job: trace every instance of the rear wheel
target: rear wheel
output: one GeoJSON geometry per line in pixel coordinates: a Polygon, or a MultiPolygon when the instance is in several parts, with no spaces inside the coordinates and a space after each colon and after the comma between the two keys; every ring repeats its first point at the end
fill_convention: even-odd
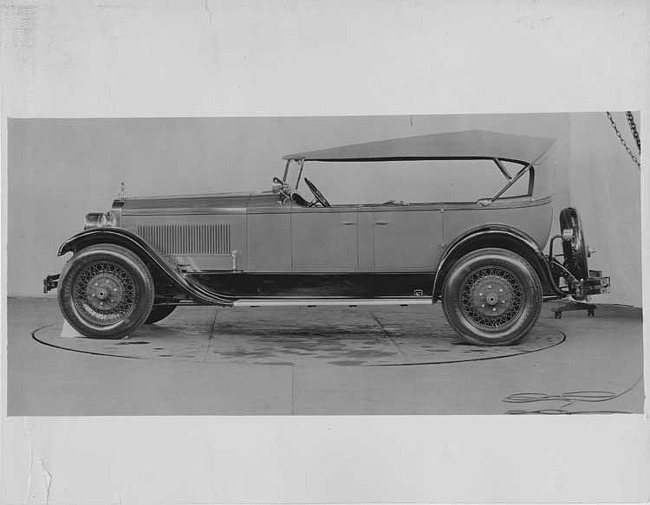
{"type": "Polygon", "coordinates": [[[528,262],[518,255],[507,250],[495,248],[489,248],[471,252],[457,261],[445,279],[443,298],[443,308],[450,325],[467,341],[474,344],[489,345],[505,345],[517,343],[532,329],[540,314],[542,302],[542,288],[538,275],[528,262]]]}
{"type": "Polygon", "coordinates": [[[127,249],[111,244],[104,244],[89,247],[78,252],[65,266],[59,279],[58,301],[63,314],[68,322],[83,335],[100,338],[121,338],[131,333],[148,319],[153,303],[154,295],[154,286],[151,274],[139,257],[127,249]]]}
{"type": "Polygon", "coordinates": [[[173,305],[161,305],[159,306],[154,306],[144,324],[153,324],[160,321],[170,315],[177,307],[173,305]]]}

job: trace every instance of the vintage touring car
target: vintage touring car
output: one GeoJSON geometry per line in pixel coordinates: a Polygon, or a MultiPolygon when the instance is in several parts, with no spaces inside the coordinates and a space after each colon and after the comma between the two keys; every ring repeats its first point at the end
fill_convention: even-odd
{"type": "Polygon", "coordinates": [[[538,320],[543,300],[570,297],[579,300],[607,290],[609,279],[588,268],[586,247],[577,210],[566,207],[559,215],[561,233],[551,238],[547,255],[543,251],[551,233],[553,163],[548,161],[554,141],[550,139],[472,130],[350,145],[286,156],[283,178],[274,177],[272,190],[260,193],[199,195],[171,197],[117,198],[109,212],[87,214],[83,231],[63,243],[57,254],[74,253],[59,275],[46,276],[44,291],[58,287],[58,300],[65,319],[82,334],[102,338],[120,338],[135,331],[140,325],[160,321],[181,305],[245,306],[408,304],[441,302],[450,325],[468,342],[486,345],[513,344],[525,336],[538,320]],[[383,203],[331,205],[328,199],[304,173],[310,166],[330,163],[403,164],[432,160],[451,165],[460,161],[481,161],[500,178],[498,191],[473,201],[404,202],[391,200],[383,203]],[[309,200],[297,191],[302,180],[313,196],[309,200]],[[554,242],[561,241],[561,254],[553,254],[554,242]]]}

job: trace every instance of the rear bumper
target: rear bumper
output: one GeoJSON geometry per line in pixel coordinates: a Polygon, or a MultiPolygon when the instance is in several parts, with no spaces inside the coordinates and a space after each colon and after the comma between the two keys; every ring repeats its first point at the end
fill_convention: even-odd
{"type": "Polygon", "coordinates": [[[48,293],[49,291],[58,287],[58,282],[60,275],[61,274],[57,274],[53,275],[47,275],[43,281],[43,291],[44,293],[48,293]]]}
{"type": "Polygon", "coordinates": [[[589,270],[589,278],[580,282],[578,288],[578,296],[582,297],[606,293],[609,293],[610,289],[610,276],[602,277],[602,271],[589,270]]]}

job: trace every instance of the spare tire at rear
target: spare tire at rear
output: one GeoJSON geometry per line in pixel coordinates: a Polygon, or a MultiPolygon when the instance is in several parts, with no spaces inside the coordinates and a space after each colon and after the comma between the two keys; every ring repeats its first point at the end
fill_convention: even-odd
{"type": "Polygon", "coordinates": [[[576,209],[572,207],[568,207],[561,211],[559,219],[563,239],[562,243],[564,258],[564,267],[568,269],[578,280],[584,280],[589,277],[589,273],[587,255],[587,249],[585,243],[581,221],[576,209]]]}

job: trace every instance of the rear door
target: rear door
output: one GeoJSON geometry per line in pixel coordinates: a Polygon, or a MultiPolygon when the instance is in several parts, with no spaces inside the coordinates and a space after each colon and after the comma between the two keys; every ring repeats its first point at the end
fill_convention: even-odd
{"type": "Polygon", "coordinates": [[[398,205],[381,208],[376,208],[363,213],[364,226],[371,230],[371,235],[372,246],[369,251],[372,255],[372,260],[368,262],[374,272],[416,272],[433,273],[442,251],[443,239],[442,219],[440,206],[434,205],[398,205]]]}

